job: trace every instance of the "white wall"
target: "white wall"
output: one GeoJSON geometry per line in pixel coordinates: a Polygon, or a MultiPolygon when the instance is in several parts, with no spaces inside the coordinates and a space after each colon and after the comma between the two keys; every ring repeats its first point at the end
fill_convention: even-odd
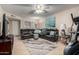
{"type": "MultiPolygon", "coordinates": [[[[56,18],[56,26],[59,30],[61,24],[66,24],[67,28],[70,27],[71,27],[72,22],[71,13],[73,13],[74,17],[79,16],[79,7],[73,7],[75,8],[68,9],[54,14],[51,16],[55,16],[56,18]]],[[[23,19],[21,25],[22,23],[21,28],[25,28],[24,22],[27,20],[31,21],[35,21],[35,18],[31,17],[27,17],[23,19]]],[[[40,17],[39,19],[43,20],[43,22],[45,21],[46,17],[40,17]]],[[[42,26],[45,27],[45,25],[42,26]]],[[[44,24],[46,23],[42,23],[44,24]]]]}
{"type": "MultiPolygon", "coordinates": [[[[74,8],[62,11],[53,15],[54,16],[56,17],[56,26],[59,30],[60,25],[64,23],[68,26],[66,27],[70,27],[72,23],[71,15],[69,14],[73,13],[75,17],[76,16],[79,15],[79,7],[76,7],[74,8]]],[[[22,18],[18,16],[15,15],[15,18],[17,18],[21,20],[21,27],[22,29],[26,28],[26,25],[23,23],[26,21],[33,21],[33,22],[37,19],[39,19],[43,21],[43,26],[41,27],[45,27],[45,25],[44,24],[46,23],[44,23],[46,18],[47,17],[31,17],[26,15],[27,17],[26,18],[22,18]]],[[[5,12],[0,6],[0,21],[2,24],[2,17],[3,13],[5,13],[9,16],[13,15],[12,14],[8,12],[5,12]]]]}
{"type": "Polygon", "coordinates": [[[66,24],[67,27],[70,27],[72,23],[71,13],[73,13],[74,17],[79,16],[79,7],[74,7],[76,8],[73,8],[66,10],[63,11],[55,14],[54,15],[56,18],[56,26],[59,30],[60,25],[62,24],[66,24]]]}
{"type": "MultiPolygon", "coordinates": [[[[2,30],[2,26],[3,14],[5,13],[7,16],[8,17],[20,20],[23,18],[20,17],[15,15],[13,16],[10,15],[14,15],[10,13],[5,11],[1,8],[1,5],[0,8],[0,24],[1,22],[0,26],[1,24],[0,31],[1,35],[2,33],[1,34],[2,30]]],[[[16,27],[15,30],[16,32],[16,27]]],[[[8,30],[8,32],[9,32],[9,31],[8,30]]]]}
{"type": "MultiPolygon", "coordinates": [[[[72,24],[72,22],[71,13],[72,13],[74,17],[79,16],[79,7],[76,7],[69,9],[56,13],[53,15],[51,15],[56,17],[56,27],[59,31],[59,35],[60,33],[60,28],[61,24],[66,24],[66,30],[68,33],[68,28],[70,28],[72,24]]],[[[77,26],[74,26],[74,31],[76,27],[77,26]]]]}
{"type": "Polygon", "coordinates": [[[44,28],[45,26],[44,22],[45,24],[45,17],[35,17],[30,16],[23,18],[21,21],[21,29],[26,29],[27,24],[26,26],[25,23],[27,21],[33,22],[32,25],[31,29],[32,28],[36,28],[35,27],[34,25],[37,20],[40,20],[42,23],[42,27],[40,28],[44,28]]]}

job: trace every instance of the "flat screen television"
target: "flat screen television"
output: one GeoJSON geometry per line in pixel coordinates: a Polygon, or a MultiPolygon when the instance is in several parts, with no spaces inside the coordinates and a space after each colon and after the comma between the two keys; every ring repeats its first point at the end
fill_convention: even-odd
{"type": "Polygon", "coordinates": [[[6,17],[6,14],[3,14],[2,27],[1,25],[2,29],[2,33],[0,37],[1,38],[3,39],[6,38],[7,33],[8,29],[8,21],[6,17]]]}

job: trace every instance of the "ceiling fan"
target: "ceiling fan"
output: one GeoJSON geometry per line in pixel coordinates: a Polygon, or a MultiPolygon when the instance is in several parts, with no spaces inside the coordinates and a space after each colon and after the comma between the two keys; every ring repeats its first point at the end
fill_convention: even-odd
{"type": "Polygon", "coordinates": [[[46,8],[48,6],[40,4],[36,4],[32,6],[32,11],[29,13],[32,14],[40,15],[48,12],[46,8]]]}

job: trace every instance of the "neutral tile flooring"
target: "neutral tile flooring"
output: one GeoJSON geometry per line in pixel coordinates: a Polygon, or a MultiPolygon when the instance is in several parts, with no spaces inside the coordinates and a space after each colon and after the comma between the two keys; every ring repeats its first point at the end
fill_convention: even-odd
{"type": "MultiPolygon", "coordinates": [[[[21,41],[19,37],[15,37],[14,40],[14,42],[12,54],[15,55],[30,55],[32,54],[28,51],[30,50],[25,49],[27,48],[23,42],[22,43],[22,39],[21,41]]],[[[57,42],[58,47],[54,49],[47,54],[45,55],[63,55],[64,46],[65,45],[60,42],[57,42]]]]}
{"type": "Polygon", "coordinates": [[[30,55],[29,51],[27,50],[26,49],[25,45],[23,43],[20,39],[21,38],[15,37],[14,40],[14,42],[12,54],[15,55],[30,55]]]}
{"type": "Polygon", "coordinates": [[[63,44],[59,42],[57,43],[58,47],[57,48],[49,52],[48,55],[63,55],[64,47],[65,47],[64,44],[63,44]]]}

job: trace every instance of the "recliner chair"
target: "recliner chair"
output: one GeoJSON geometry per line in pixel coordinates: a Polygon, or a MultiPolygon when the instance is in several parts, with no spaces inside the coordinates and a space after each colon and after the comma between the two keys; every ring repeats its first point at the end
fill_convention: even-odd
{"type": "Polygon", "coordinates": [[[58,38],[59,34],[57,29],[43,29],[41,32],[40,37],[47,40],[54,42],[58,41],[58,38]]]}

